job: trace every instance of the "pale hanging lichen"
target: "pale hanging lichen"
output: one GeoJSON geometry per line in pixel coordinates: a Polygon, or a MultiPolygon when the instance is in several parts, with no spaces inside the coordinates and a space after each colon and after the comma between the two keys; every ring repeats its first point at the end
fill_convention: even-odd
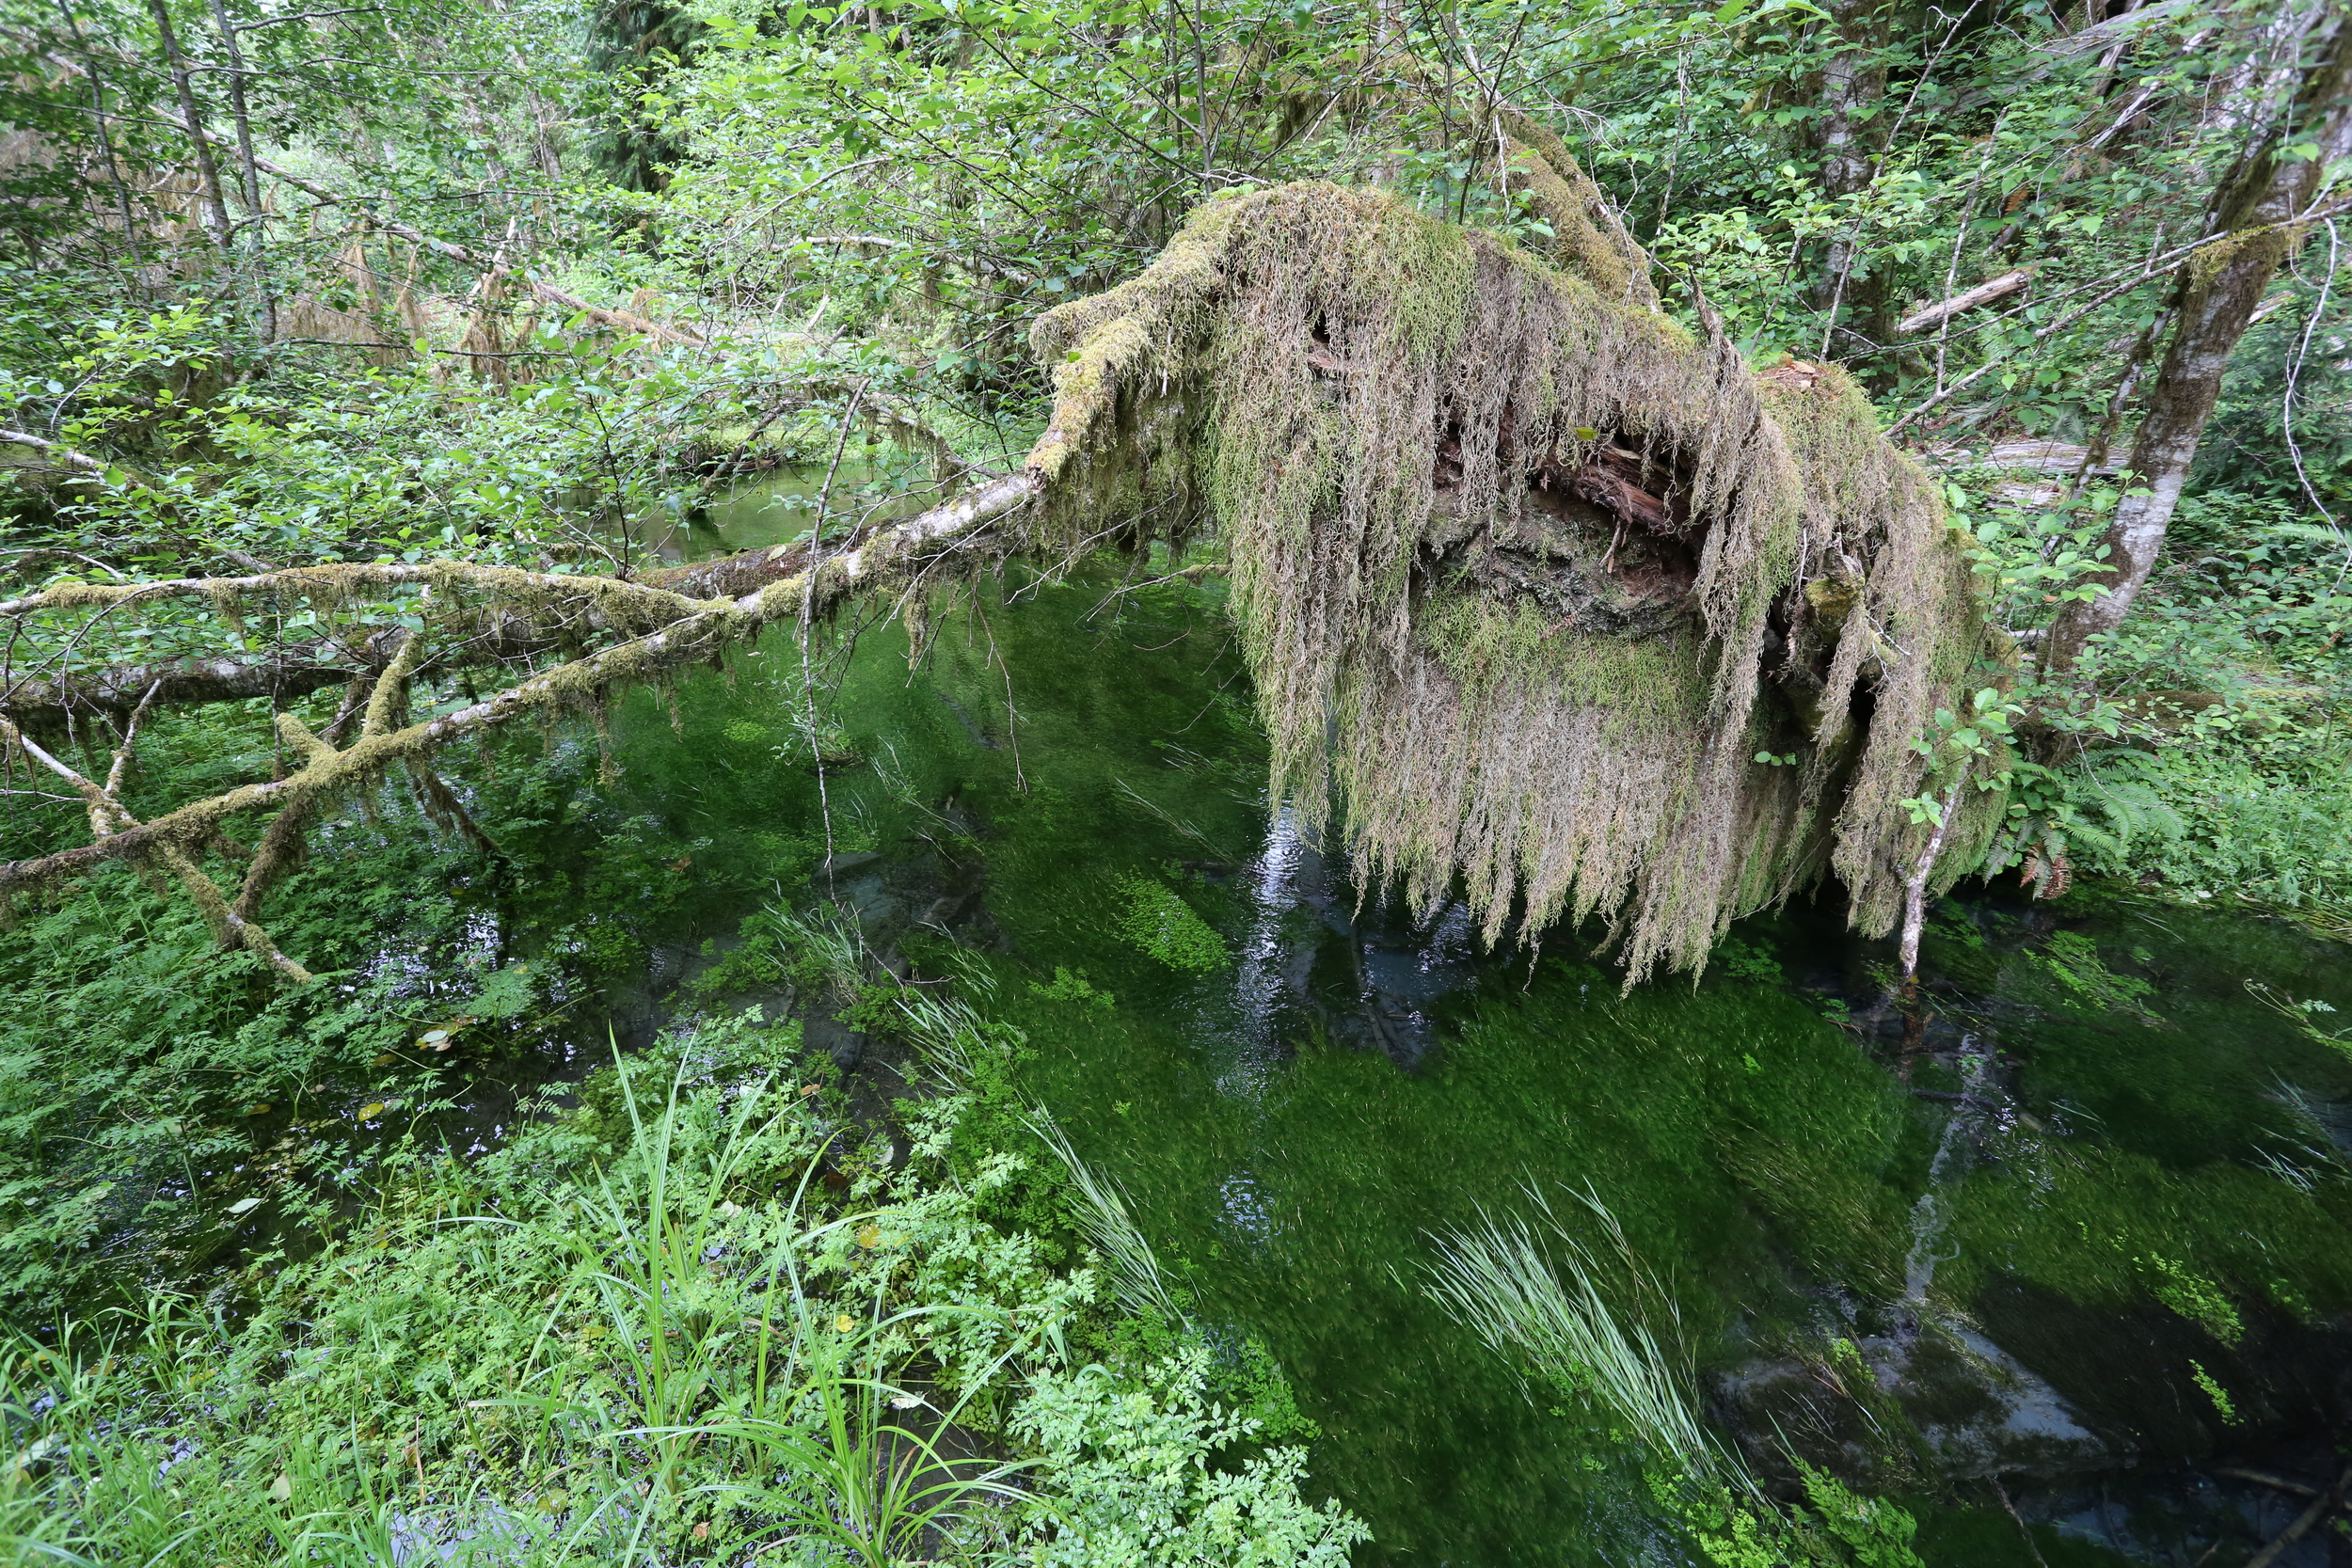
{"type": "MultiPolygon", "coordinates": [[[[1510,167],[1553,219],[1552,262],[1497,237],[1438,222],[1387,194],[1305,183],[1213,200],[1141,277],[1041,318],[1033,340],[1057,374],[1054,425],[1032,460],[1054,516],[1073,535],[1123,514],[1133,540],[1216,528],[1232,556],[1232,600],[1272,745],[1274,791],[1312,829],[1337,818],[1363,887],[1395,886],[1424,914],[1460,889],[1490,941],[1597,913],[1609,918],[1630,978],[1660,965],[1696,971],[1727,921],[1835,873],[1866,932],[1890,930],[1928,834],[1904,804],[1944,785],[1932,747],[1937,710],[1962,710],[1988,641],[1967,563],[1930,479],[1880,436],[1869,405],[1836,369],[1790,363],[1758,376],[1712,325],[1701,339],[1654,309],[1629,240],[1588,221],[1580,181],[1516,135],[1510,167]]],[[[1970,790],[1938,860],[1942,886],[1976,861],[2002,805],[1999,792],[1970,790]]]]}

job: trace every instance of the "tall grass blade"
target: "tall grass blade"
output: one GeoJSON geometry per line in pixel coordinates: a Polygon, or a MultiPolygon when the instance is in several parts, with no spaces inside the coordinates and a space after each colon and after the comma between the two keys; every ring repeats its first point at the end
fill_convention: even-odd
{"type": "Polygon", "coordinates": [[[1169,1323],[1182,1323],[1186,1318],[1170,1298],[1156,1254],[1135,1222],[1123,1189],[1113,1180],[1095,1171],[1079,1157],[1057,1124],[1042,1108],[1032,1108],[1024,1121],[1063,1163],[1083,1202],[1077,1220],[1088,1241],[1103,1259],[1104,1273],[1116,1292],[1131,1307],[1162,1314],[1169,1323]]]}
{"type": "MultiPolygon", "coordinates": [[[[1629,1427],[1651,1454],[1695,1479],[1755,1493],[1756,1485],[1740,1458],[1710,1436],[1697,1418],[1688,1358],[1661,1342],[1643,1316],[1613,1310],[1601,1286],[1609,1271],[1559,1224],[1540,1194],[1530,1191],[1541,1216],[1541,1235],[1523,1219],[1497,1219],[1482,1210],[1478,1223],[1432,1235],[1438,1257],[1424,1290],[1466,1323],[1497,1354],[1565,1391],[1590,1399],[1629,1427]]],[[[1579,1195],[1601,1223],[1616,1252],[1618,1268],[1639,1293],[1650,1296],[1673,1340],[1679,1341],[1679,1312],[1641,1266],[1613,1217],[1596,1197],[1579,1195]]]]}

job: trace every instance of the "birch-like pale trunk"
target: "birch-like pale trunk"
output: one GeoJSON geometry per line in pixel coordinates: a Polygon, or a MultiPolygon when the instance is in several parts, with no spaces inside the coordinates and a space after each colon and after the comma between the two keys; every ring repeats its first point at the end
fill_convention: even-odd
{"type": "Polygon", "coordinates": [[[2172,332],[2125,466],[2126,486],[2105,538],[2109,562],[2101,597],[2066,606],[2047,639],[2043,667],[2053,674],[2073,669],[2090,640],[2120,626],[2153,571],[2219,394],[2230,359],[2267,289],[2306,231],[2296,220],[2312,204],[2328,164],[2352,150],[2352,0],[2329,0],[2326,14],[2306,38],[2312,56],[2291,105],[2220,182],[2207,232],[2241,236],[2207,246],[2183,263],[2171,301],[2172,332]],[[2295,157],[2288,150],[2309,142],[2319,146],[2317,157],[2295,157]]]}

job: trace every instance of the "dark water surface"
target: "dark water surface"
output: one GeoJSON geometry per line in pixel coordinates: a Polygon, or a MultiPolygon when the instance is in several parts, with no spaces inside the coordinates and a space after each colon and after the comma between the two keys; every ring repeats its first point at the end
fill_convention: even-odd
{"type": "MultiPolygon", "coordinates": [[[[609,916],[650,945],[656,977],[686,971],[753,899],[833,895],[856,908],[877,945],[929,927],[978,947],[999,978],[992,1008],[1028,1033],[1023,1077],[1088,1159],[1127,1184],[1148,1236],[1215,1322],[1270,1347],[1320,1430],[1311,1478],[1371,1522],[1363,1563],[1589,1563],[1640,1560],[1645,1536],[1621,1450],[1587,1418],[1533,1389],[1422,1291],[1432,1230],[1574,1189],[1603,1201],[1677,1300],[1716,1420],[1770,1449],[1782,1438],[1917,1505],[1931,1561],[2031,1561],[1983,1474],[1999,1471],[2051,1561],[2243,1560],[2301,1500],[2211,1471],[2227,1463],[2312,1476],[2352,1403],[2342,1327],[2352,1306],[2352,1064],[2255,1003],[2248,980],[2352,1011],[2345,951],[2273,920],[2082,893],[2042,906],[1989,891],[1945,902],[1926,944],[1931,1019],[1917,1031],[1883,1006],[1890,945],[1854,940],[1826,904],[1746,921],[1704,981],[1661,980],[1624,996],[1586,933],[1552,932],[1540,952],[1483,953],[1456,911],[1423,926],[1374,906],[1267,804],[1247,681],[1215,593],[1177,584],[1109,598],[1115,576],[1059,586],[1009,581],[952,620],[917,669],[895,623],[861,635],[837,712],[809,717],[799,653],[787,639],[685,691],[676,718],[648,696],[619,716],[616,819],[655,823],[714,877],[706,899],[609,916]],[[1178,897],[1222,938],[1230,960],[1198,974],[1169,967],[1120,934],[1140,879],[1178,897]],[[802,735],[828,733],[831,843],[802,735]],[[1059,967],[1116,999],[1105,1008],[1054,982],[1059,967]]],[[[2322,1531],[2287,1562],[2329,1562],[2322,1531]]]]}

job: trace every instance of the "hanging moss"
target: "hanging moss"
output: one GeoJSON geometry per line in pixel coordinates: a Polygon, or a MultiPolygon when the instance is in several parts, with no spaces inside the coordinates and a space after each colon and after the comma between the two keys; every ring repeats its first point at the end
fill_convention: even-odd
{"type": "MultiPolygon", "coordinates": [[[[1337,820],[1365,887],[1395,886],[1424,913],[1462,889],[1491,941],[1597,911],[1611,919],[1630,979],[1661,964],[1695,971],[1728,921],[1834,872],[1851,892],[1855,924],[1883,935],[1929,841],[1900,801],[1951,787],[1922,750],[1941,709],[1961,714],[1987,640],[1968,568],[1930,479],[1879,436],[1870,407],[1836,369],[1792,364],[1757,375],[1715,329],[1702,340],[1656,310],[1631,242],[1588,219],[1582,175],[1515,129],[1512,173],[1553,216],[1551,260],[1428,217],[1387,195],[1310,183],[1219,198],[1197,214],[1159,262],[1122,287],[1047,314],[1033,340],[1057,373],[1054,425],[1031,462],[1071,542],[1122,515],[1135,540],[1216,527],[1231,551],[1233,607],[1272,745],[1274,789],[1311,829],[1337,820]]],[[[1967,790],[1934,883],[1976,863],[2004,803],[1998,792],[1967,790]]]]}
{"type": "Polygon", "coordinates": [[[2004,800],[1968,787],[1939,733],[1965,722],[1990,635],[1933,483],[1879,436],[1870,407],[1837,370],[1791,362],[1756,374],[1701,306],[1702,337],[1657,311],[1644,259],[1554,137],[1510,118],[1500,174],[1528,195],[1553,231],[1543,254],[1430,218],[1390,196],[1310,182],[1212,200],[1141,277],[1040,319],[1033,341],[1056,371],[1056,411],[1024,469],[817,562],[784,547],[644,583],[446,562],[321,565],[246,578],[109,585],[66,582],[0,606],[0,614],[112,610],[199,596],[231,627],[261,599],[333,618],[358,600],[418,589],[434,643],[567,657],[451,715],[405,725],[406,682],[427,669],[425,641],[412,639],[374,685],[361,736],[343,751],[294,735],[307,765],[293,779],[243,786],[82,848],[0,869],[0,885],[41,885],[111,856],[184,851],[235,814],[270,805],[305,809],[457,738],[530,713],[601,712],[610,693],[715,657],[770,626],[883,588],[929,603],[948,576],[1017,543],[979,544],[992,524],[1035,507],[1025,546],[1072,549],[1218,530],[1231,554],[1232,604],[1271,743],[1273,790],[1311,831],[1341,827],[1363,888],[1396,887],[1425,915],[1461,888],[1490,942],[1598,912],[1610,921],[1630,982],[1660,965],[1697,971],[1730,919],[1834,874],[1865,931],[1890,930],[1932,849],[1931,892],[1982,859],[2004,800]],[[1939,842],[1913,816],[1921,795],[1962,808],[1939,842]]]}

